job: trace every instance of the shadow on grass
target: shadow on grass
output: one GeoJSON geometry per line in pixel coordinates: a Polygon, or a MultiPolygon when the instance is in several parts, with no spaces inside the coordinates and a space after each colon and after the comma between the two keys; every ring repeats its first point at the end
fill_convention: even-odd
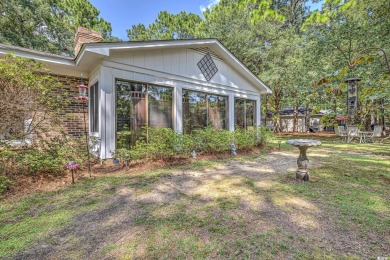
{"type": "Polygon", "coordinates": [[[117,258],[268,258],[296,258],[319,259],[345,256],[366,257],[385,254],[389,244],[386,239],[389,229],[389,197],[388,184],[382,175],[388,176],[388,163],[376,163],[376,159],[344,155],[341,162],[336,151],[331,152],[332,146],[312,149],[312,161],[322,161],[320,166],[311,168],[312,182],[304,184],[294,180],[297,152],[296,148],[263,156],[256,156],[216,161],[201,161],[191,165],[154,170],[134,176],[109,177],[83,181],[72,188],[48,194],[36,196],[0,208],[2,228],[6,227],[8,231],[1,233],[8,246],[1,247],[2,257],[7,253],[9,258],[117,258]],[[17,243],[26,234],[31,234],[23,242],[17,243]],[[5,215],[12,215],[11,223],[6,221],[5,215]],[[330,154],[324,157],[321,152],[330,154]]]}

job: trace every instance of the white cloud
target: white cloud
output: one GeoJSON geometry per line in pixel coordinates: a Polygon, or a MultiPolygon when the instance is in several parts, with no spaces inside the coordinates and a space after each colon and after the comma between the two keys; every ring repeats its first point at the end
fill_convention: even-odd
{"type": "Polygon", "coordinates": [[[215,5],[219,4],[220,0],[208,0],[208,2],[207,6],[201,5],[200,8],[201,11],[204,12],[208,9],[212,9],[215,5]]]}

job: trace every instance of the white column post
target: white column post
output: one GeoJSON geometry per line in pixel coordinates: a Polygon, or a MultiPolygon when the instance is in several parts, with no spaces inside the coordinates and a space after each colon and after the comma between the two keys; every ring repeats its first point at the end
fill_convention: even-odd
{"type": "Polygon", "coordinates": [[[259,95],[256,99],[256,122],[257,126],[260,126],[261,124],[261,98],[259,95]]]}
{"type": "Polygon", "coordinates": [[[110,69],[101,66],[101,74],[100,79],[101,83],[101,105],[102,103],[101,112],[102,118],[101,127],[101,158],[103,159],[112,158],[112,152],[115,152],[116,140],[116,118],[115,113],[116,109],[115,104],[116,106],[115,87],[113,74],[110,69]]]}
{"type": "Polygon", "coordinates": [[[105,77],[103,68],[100,68],[99,71],[100,76],[99,87],[100,95],[99,114],[100,118],[99,119],[99,123],[100,143],[100,158],[105,160],[106,156],[106,117],[107,119],[106,110],[106,94],[107,90],[105,86],[105,77]]]}
{"type": "Polygon", "coordinates": [[[181,86],[175,86],[174,97],[175,102],[174,103],[174,130],[178,132],[182,132],[183,130],[183,126],[182,103],[182,99],[183,91],[181,86]]]}
{"type": "Polygon", "coordinates": [[[229,94],[228,101],[229,117],[228,116],[229,124],[229,131],[234,131],[234,124],[235,120],[234,116],[234,93],[232,92],[230,93],[229,94]]]}

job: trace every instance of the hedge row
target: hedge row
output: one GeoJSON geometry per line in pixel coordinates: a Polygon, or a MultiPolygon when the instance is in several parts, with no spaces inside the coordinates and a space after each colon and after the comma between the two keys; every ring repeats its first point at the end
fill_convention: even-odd
{"type": "Polygon", "coordinates": [[[117,149],[114,156],[118,159],[123,159],[127,153],[130,155],[130,159],[155,158],[160,158],[171,157],[177,155],[189,156],[192,151],[199,153],[203,152],[210,154],[225,152],[229,152],[233,143],[238,150],[247,150],[257,146],[263,145],[267,143],[273,134],[265,128],[256,128],[249,130],[240,129],[233,131],[221,130],[210,128],[195,130],[190,134],[183,134],[167,128],[153,129],[144,130],[143,138],[140,138],[133,146],[128,149],[117,149]]]}

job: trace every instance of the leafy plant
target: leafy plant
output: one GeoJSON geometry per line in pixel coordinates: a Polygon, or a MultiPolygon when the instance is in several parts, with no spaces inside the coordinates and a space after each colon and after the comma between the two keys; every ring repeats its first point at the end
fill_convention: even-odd
{"type": "Polygon", "coordinates": [[[210,128],[207,128],[194,130],[191,134],[183,134],[167,128],[161,128],[157,129],[149,128],[145,128],[141,138],[132,146],[127,149],[123,148],[117,149],[114,154],[114,157],[119,159],[124,160],[128,153],[132,160],[147,158],[167,158],[178,155],[187,156],[194,150],[198,152],[202,152],[212,154],[230,151],[230,145],[234,143],[237,149],[247,150],[260,145],[266,145],[274,134],[265,128],[255,128],[247,130],[239,129],[232,131],[210,128]]]}
{"type": "Polygon", "coordinates": [[[10,185],[12,184],[12,181],[5,177],[0,175],[0,199],[1,197],[4,192],[9,186],[10,185]]]}
{"type": "Polygon", "coordinates": [[[81,139],[73,138],[63,135],[40,141],[33,146],[21,148],[11,148],[13,147],[3,148],[0,153],[2,159],[0,162],[0,169],[4,176],[12,176],[18,174],[35,174],[40,173],[57,174],[62,172],[65,170],[64,166],[70,161],[76,161],[82,168],[88,158],[85,151],[85,145],[81,139]]]}

